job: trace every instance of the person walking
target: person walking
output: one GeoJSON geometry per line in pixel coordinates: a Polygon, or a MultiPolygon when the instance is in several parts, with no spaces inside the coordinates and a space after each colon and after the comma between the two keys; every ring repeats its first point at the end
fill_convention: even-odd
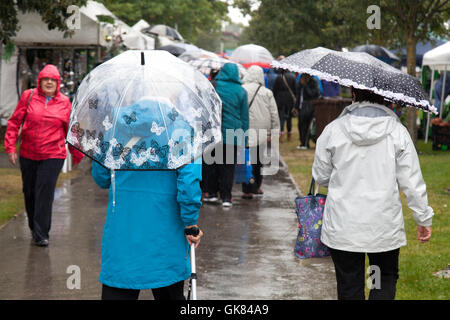
{"type": "Polygon", "coordinates": [[[300,141],[300,145],[296,149],[309,149],[309,129],[312,121],[314,117],[314,107],[311,103],[312,100],[317,99],[320,95],[320,91],[319,86],[317,80],[309,75],[305,73],[301,75],[300,79],[297,83],[297,87],[296,92],[297,92],[296,111],[294,112],[298,114],[298,128],[300,141]]]}
{"type": "Polygon", "coordinates": [[[184,282],[191,274],[189,255],[189,247],[193,242],[197,248],[204,233],[200,230],[197,236],[189,235],[185,236],[185,230],[196,228],[201,201],[200,181],[201,177],[201,163],[191,163],[173,171],[116,171],[113,184],[110,170],[93,161],[92,176],[99,187],[109,190],[109,200],[102,240],[100,281],[102,285],[102,300],[137,300],[141,290],[151,289],[155,300],[184,300],[184,282]]]}
{"type": "Polygon", "coordinates": [[[273,94],[275,98],[278,109],[278,112],[280,120],[280,142],[283,142],[287,132],[287,141],[291,141],[292,133],[292,111],[295,106],[297,102],[296,89],[296,79],[294,74],[288,71],[284,70],[280,70],[273,87],[273,94]],[[285,123],[286,125],[286,132],[285,129],[285,123]]]}
{"type": "MultiPolygon", "coordinates": [[[[28,220],[34,243],[39,246],[49,246],[49,234],[51,227],[52,207],[57,179],[67,156],[65,143],[71,110],[70,99],[60,92],[60,75],[56,66],[48,64],[40,72],[37,79],[38,87],[24,91],[12,116],[8,121],[4,144],[10,161],[14,166],[19,159],[22,176],[23,189],[28,220]],[[16,145],[21,130],[20,156],[18,160],[16,145]]],[[[70,146],[68,147],[73,156],[73,164],[77,164],[83,159],[83,154],[70,146]]]]}
{"type": "Polygon", "coordinates": [[[212,163],[206,163],[204,182],[206,193],[203,199],[206,202],[217,202],[219,193],[224,207],[232,207],[232,189],[234,181],[234,176],[235,166],[237,159],[237,146],[244,147],[247,143],[247,138],[244,133],[249,129],[249,114],[247,92],[242,88],[237,65],[233,63],[226,63],[221,69],[215,78],[216,82],[216,90],[222,101],[222,129],[223,143],[218,144],[211,152],[208,158],[210,158],[212,163]]]}
{"type": "Polygon", "coordinates": [[[424,242],[430,240],[433,210],[428,204],[426,186],[423,179],[416,150],[409,133],[392,110],[384,105],[384,98],[369,91],[352,88],[353,104],[346,107],[340,117],[327,125],[317,141],[312,172],[313,177],[318,184],[329,188],[323,218],[321,240],[330,250],[336,273],[338,299],[365,299],[364,291],[365,281],[365,255],[368,255],[370,264],[380,271],[373,276],[379,278],[379,285],[371,287],[369,299],[395,299],[398,274],[398,263],[400,247],[407,245],[399,187],[404,193],[409,207],[417,224],[417,236],[419,241],[424,242]]]}
{"type": "Polygon", "coordinates": [[[252,166],[252,173],[255,180],[252,184],[242,183],[242,190],[244,194],[243,198],[251,199],[254,194],[263,194],[261,187],[263,178],[261,173],[262,165],[262,157],[266,154],[267,143],[274,139],[278,138],[277,130],[280,130],[280,124],[277,105],[272,91],[264,87],[264,73],[262,68],[258,66],[253,66],[248,69],[248,73],[243,80],[243,88],[247,91],[249,107],[250,134],[248,139],[249,143],[252,166]]]}

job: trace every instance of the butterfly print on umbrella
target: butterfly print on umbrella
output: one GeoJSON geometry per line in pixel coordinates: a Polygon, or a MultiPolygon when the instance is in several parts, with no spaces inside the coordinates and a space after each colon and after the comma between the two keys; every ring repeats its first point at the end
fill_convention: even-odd
{"type": "Polygon", "coordinates": [[[137,120],[137,118],[135,112],[131,112],[130,115],[123,115],[122,117],[126,123],[128,125],[129,125],[133,122],[136,122],[137,120]]]}

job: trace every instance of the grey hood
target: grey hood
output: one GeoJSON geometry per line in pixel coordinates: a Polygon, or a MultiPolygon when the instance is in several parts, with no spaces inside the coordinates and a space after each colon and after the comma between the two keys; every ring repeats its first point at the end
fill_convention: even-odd
{"type": "Polygon", "coordinates": [[[247,71],[247,73],[243,79],[243,83],[256,83],[263,86],[265,85],[264,76],[264,72],[262,68],[258,66],[255,65],[250,67],[247,71]]]}
{"type": "Polygon", "coordinates": [[[386,107],[385,106],[368,102],[358,102],[346,107],[340,116],[342,119],[341,123],[343,131],[350,140],[357,145],[364,146],[375,144],[382,140],[393,131],[395,127],[400,121],[393,111],[386,107]]]}

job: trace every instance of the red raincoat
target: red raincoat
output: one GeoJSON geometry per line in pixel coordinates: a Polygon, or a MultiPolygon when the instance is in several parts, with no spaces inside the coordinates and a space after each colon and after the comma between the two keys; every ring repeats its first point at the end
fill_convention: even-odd
{"type": "MultiPolygon", "coordinates": [[[[22,95],[12,116],[8,121],[5,137],[5,149],[7,154],[16,152],[16,143],[18,138],[19,130],[22,124],[20,156],[33,160],[43,160],[51,158],[61,159],[65,159],[67,155],[65,144],[65,140],[67,133],[71,108],[70,99],[60,92],[60,75],[58,69],[53,65],[48,64],[41,71],[38,76],[38,88],[26,90],[22,95]],[[56,92],[53,98],[47,102],[47,99],[40,87],[40,82],[42,78],[52,78],[58,80],[56,92]],[[33,90],[33,94],[30,101],[30,95],[33,90]]],[[[72,154],[74,164],[79,163],[83,157],[82,153],[69,146],[69,149],[72,154]]]]}

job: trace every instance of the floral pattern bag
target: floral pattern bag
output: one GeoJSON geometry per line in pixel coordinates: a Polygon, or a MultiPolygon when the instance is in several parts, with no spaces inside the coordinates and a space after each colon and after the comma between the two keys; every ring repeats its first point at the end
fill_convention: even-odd
{"type": "Polygon", "coordinates": [[[326,195],[322,194],[315,194],[315,182],[313,178],[308,195],[303,197],[298,197],[295,199],[296,207],[296,212],[299,224],[299,230],[295,245],[294,251],[296,256],[301,259],[313,258],[329,256],[331,251],[320,241],[323,217],[323,212],[325,207],[326,195]]]}

